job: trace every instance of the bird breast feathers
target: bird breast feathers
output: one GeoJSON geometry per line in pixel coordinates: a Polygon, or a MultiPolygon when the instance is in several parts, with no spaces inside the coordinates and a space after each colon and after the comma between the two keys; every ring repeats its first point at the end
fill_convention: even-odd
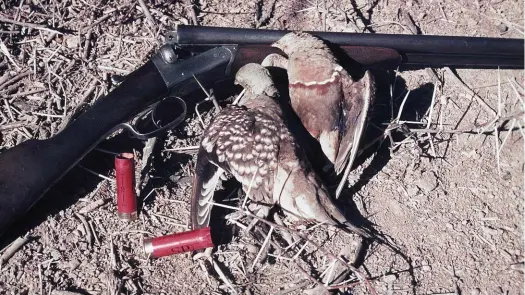
{"type": "Polygon", "coordinates": [[[340,76],[343,69],[341,66],[331,61],[329,58],[319,55],[311,57],[300,55],[301,56],[294,57],[290,59],[289,70],[290,86],[292,87],[297,85],[306,86],[324,86],[336,82],[340,76]]]}

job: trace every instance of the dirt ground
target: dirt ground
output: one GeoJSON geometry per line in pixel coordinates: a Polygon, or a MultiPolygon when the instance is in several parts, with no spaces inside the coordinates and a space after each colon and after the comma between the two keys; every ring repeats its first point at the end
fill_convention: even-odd
{"type": "MultiPolygon", "coordinates": [[[[340,205],[348,209],[354,204],[362,215],[395,246],[396,250],[376,243],[370,248],[360,272],[368,279],[369,289],[362,283],[354,288],[339,289],[347,294],[477,294],[524,294],[523,260],[523,233],[525,117],[524,116],[524,70],[459,70],[435,69],[439,83],[425,70],[397,72],[378,72],[378,98],[372,112],[364,146],[396,119],[400,105],[410,91],[399,120],[422,122],[404,125],[411,129],[445,130],[439,134],[417,131],[407,134],[393,129],[391,138],[364,150],[349,178],[350,186],[340,205]],[[455,76],[476,93],[488,106],[473,97],[455,76]]],[[[357,246],[358,238],[324,226],[301,230],[323,249],[300,240],[285,252],[276,245],[281,230],[271,236],[274,242],[265,260],[252,266],[269,228],[260,226],[254,235],[235,232],[232,242],[215,248],[212,259],[224,278],[207,259],[193,260],[189,253],[156,259],[149,259],[142,251],[142,238],[187,230],[189,221],[189,196],[195,158],[194,149],[180,149],[197,145],[203,129],[193,112],[183,125],[156,140],[149,166],[145,164],[139,220],[129,223],[120,222],[116,215],[113,154],[133,149],[140,160],[145,144],[121,133],[103,142],[59,182],[30,213],[0,240],[1,252],[18,236],[27,236],[28,242],[0,267],[0,294],[252,294],[317,294],[319,289],[312,290],[332,263],[326,252],[336,255],[346,248],[352,253],[357,246]]],[[[128,74],[146,61],[162,42],[164,33],[179,24],[193,24],[193,18],[185,1],[145,0],[146,12],[139,1],[53,0],[3,1],[0,9],[0,152],[30,138],[44,139],[56,134],[72,114],[90,105],[112,89],[112,79],[128,74]]],[[[237,27],[410,34],[419,28],[419,33],[512,38],[523,38],[523,1],[380,0],[306,1],[273,0],[247,1],[196,0],[197,24],[237,27]],[[405,16],[408,12],[415,26],[405,16]]],[[[213,110],[208,102],[202,107],[205,124],[213,117],[213,110]]],[[[228,195],[235,183],[230,181],[224,185],[224,194],[228,195]]],[[[229,102],[215,89],[222,105],[229,102]]],[[[246,225],[249,220],[243,217],[238,221],[246,225]]]]}

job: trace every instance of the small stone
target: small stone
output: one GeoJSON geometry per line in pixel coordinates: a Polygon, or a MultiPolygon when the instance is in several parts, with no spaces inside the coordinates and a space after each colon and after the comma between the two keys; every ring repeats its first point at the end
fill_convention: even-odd
{"type": "Polygon", "coordinates": [[[496,26],[498,30],[500,33],[504,33],[508,31],[508,27],[505,24],[501,23],[496,26]]]}
{"type": "Polygon", "coordinates": [[[504,181],[505,180],[508,181],[512,179],[512,176],[510,172],[508,171],[506,171],[502,177],[504,181]]]}
{"type": "Polygon", "coordinates": [[[394,274],[388,274],[390,275],[386,275],[383,277],[383,281],[387,283],[392,283],[396,281],[397,280],[397,276],[394,274]]]}
{"type": "Polygon", "coordinates": [[[249,244],[246,245],[246,250],[250,253],[258,253],[259,250],[255,245],[249,244]]]}
{"type": "Polygon", "coordinates": [[[432,268],[430,267],[432,266],[427,265],[423,265],[422,268],[423,271],[426,272],[430,272],[432,268]]]}
{"type": "Polygon", "coordinates": [[[51,257],[55,260],[59,260],[61,257],[62,256],[60,252],[56,249],[51,249],[50,253],[51,257]]]}
{"type": "Polygon", "coordinates": [[[225,260],[224,256],[222,255],[218,255],[217,258],[218,262],[223,263],[225,260]]]}
{"type": "Polygon", "coordinates": [[[79,37],[77,36],[66,36],[65,39],[65,44],[67,48],[74,49],[78,47],[79,45],[79,37]]]}
{"type": "Polygon", "coordinates": [[[407,189],[407,193],[409,197],[413,197],[417,195],[419,191],[419,189],[417,187],[413,186],[409,186],[407,189]]]}
{"type": "Polygon", "coordinates": [[[427,194],[436,188],[438,184],[438,180],[434,173],[431,171],[425,171],[417,181],[416,179],[416,185],[427,194]]]}
{"type": "Polygon", "coordinates": [[[474,295],[479,295],[481,294],[481,290],[478,288],[474,288],[476,289],[472,290],[471,294],[474,295]]]}

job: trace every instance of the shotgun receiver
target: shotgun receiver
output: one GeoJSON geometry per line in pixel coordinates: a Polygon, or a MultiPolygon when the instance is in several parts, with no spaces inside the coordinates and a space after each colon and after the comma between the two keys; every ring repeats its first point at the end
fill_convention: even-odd
{"type": "MultiPolygon", "coordinates": [[[[208,87],[235,74],[236,70],[248,62],[261,62],[269,53],[279,53],[271,44],[284,35],[287,31],[190,26],[179,26],[176,31],[166,33],[166,42],[150,60],[127,76],[125,80],[105,97],[101,98],[62,131],[47,140],[28,140],[0,154],[0,235],[6,231],[10,224],[20,218],[42,197],[44,193],[108,135],[119,129],[126,128],[140,138],[155,136],[158,132],[174,126],[182,121],[187,111],[183,97],[200,88],[199,83],[208,87]],[[179,97],[181,115],[155,132],[140,134],[127,122],[169,96],[179,97]]],[[[524,62],[524,40],[512,39],[403,35],[367,34],[311,32],[344,52],[357,63],[366,68],[380,68],[384,69],[438,67],[445,66],[467,68],[498,68],[522,69],[524,62]]]]}

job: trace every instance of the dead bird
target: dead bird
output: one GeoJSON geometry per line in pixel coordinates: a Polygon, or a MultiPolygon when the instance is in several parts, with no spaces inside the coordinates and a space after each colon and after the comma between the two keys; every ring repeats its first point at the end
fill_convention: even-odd
{"type": "Polygon", "coordinates": [[[246,93],[239,105],[232,105],[225,108],[212,121],[205,131],[199,149],[193,183],[191,202],[191,224],[194,229],[209,226],[210,216],[214,192],[222,174],[225,170],[235,177],[251,200],[270,206],[279,205],[287,215],[293,218],[325,223],[339,227],[348,232],[353,232],[367,238],[372,237],[369,232],[350,223],[332,201],[324,185],[312,169],[308,160],[296,141],[286,124],[282,108],[278,100],[279,94],[268,70],[261,65],[252,63],[241,67],[235,78],[235,83],[245,87],[246,93]]]}
{"type": "MultiPolygon", "coordinates": [[[[373,77],[368,70],[360,80],[355,81],[340,64],[327,45],[320,39],[308,33],[293,32],[287,34],[271,45],[278,48],[288,56],[287,62],[282,56],[275,54],[268,56],[263,64],[280,67],[285,66],[288,72],[290,98],[292,107],[309,133],[320,142],[321,147],[328,160],[332,163],[336,173],[340,174],[347,167],[343,177],[346,179],[357,154],[359,144],[366,124],[368,111],[374,98],[375,86],[373,77]]],[[[342,188],[341,186],[337,189],[336,198],[338,198],[342,188]]]]}

